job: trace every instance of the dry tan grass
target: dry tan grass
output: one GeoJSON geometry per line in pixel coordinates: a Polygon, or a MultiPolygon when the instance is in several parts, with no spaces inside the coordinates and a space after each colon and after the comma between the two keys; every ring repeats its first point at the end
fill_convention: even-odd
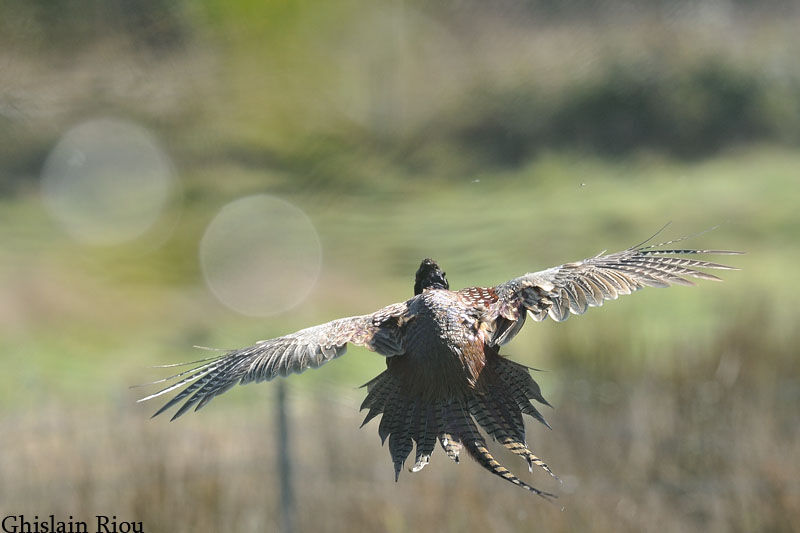
{"type": "MultiPolygon", "coordinates": [[[[800,428],[797,423],[798,363],[788,343],[770,343],[751,322],[751,328],[738,327],[720,332],[710,350],[680,346],[669,357],[668,372],[648,372],[646,365],[625,366],[614,362],[610,352],[597,354],[598,364],[571,364],[587,354],[571,354],[568,340],[556,347],[566,363],[548,376],[558,386],[548,394],[556,409],[546,414],[554,428],[551,432],[536,424],[529,424],[529,443],[565,480],[561,486],[535,471],[534,484],[559,493],[558,505],[552,505],[487,474],[469,459],[455,466],[440,451],[420,474],[404,473],[396,484],[387,450],[380,446],[374,422],[359,431],[360,392],[335,386],[316,386],[316,390],[290,385],[293,466],[297,506],[296,521],[299,531],[514,531],[546,529],[553,531],[790,531],[800,518],[800,428]]],[[[251,405],[220,404],[171,424],[164,419],[147,420],[148,408],[131,408],[133,396],[114,410],[55,407],[30,413],[6,414],[1,420],[2,513],[87,517],[112,513],[123,519],[142,521],[147,531],[262,531],[276,529],[279,520],[272,396],[264,386],[262,396],[271,400],[251,405]]],[[[520,460],[496,450],[499,457],[524,477],[529,476],[520,460]]]]}

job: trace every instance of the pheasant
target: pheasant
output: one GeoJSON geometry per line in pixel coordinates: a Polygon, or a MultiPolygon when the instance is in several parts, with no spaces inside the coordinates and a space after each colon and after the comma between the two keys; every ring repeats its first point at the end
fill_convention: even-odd
{"type": "Polygon", "coordinates": [[[140,401],[152,399],[187,386],[155,412],[154,417],[183,401],[172,420],[194,407],[195,411],[235,385],[266,381],[318,367],[344,354],[349,343],[364,347],[385,357],[387,369],[364,385],[368,391],[360,409],[367,410],[362,426],[381,414],[378,432],[383,444],[387,439],[396,479],[415,445],[415,460],[409,471],[418,472],[428,464],[437,442],[451,459],[458,462],[462,450],[495,475],[545,498],[555,497],[519,479],[491,455],[479,426],[495,441],[526,460],[530,472],[534,465],[557,477],[526,445],[523,413],[550,427],[532,401],[549,406],[528,368],[501,355],[499,349],[518,333],[529,315],[536,322],[550,318],[558,322],[646,286],[693,285],[686,277],[717,281],[721,278],[697,269],[737,270],[731,267],[690,257],[702,254],[739,254],[733,251],[664,248],[685,238],[647,246],[650,240],[616,253],[604,254],[524,275],[493,287],[472,287],[451,291],[445,273],[433,259],[424,259],[415,275],[414,297],[366,315],[343,318],[192,363],[200,365],[154,383],[177,381],[140,401]]]}

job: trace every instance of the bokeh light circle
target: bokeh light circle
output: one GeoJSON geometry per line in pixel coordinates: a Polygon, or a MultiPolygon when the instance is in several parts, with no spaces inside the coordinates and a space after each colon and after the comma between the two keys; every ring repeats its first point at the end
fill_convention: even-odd
{"type": "Polygon", "coordinates": [[[206,283],[214,295],[225,305],[238,312],[251,316],[269,316],[288,310],[303,301],[314,287],[320,273],[322,256],[319,237],[311,221],[302,210],[283,200],[266,195],[255,195],[238,199],[224,206],[208,226],[200,244],[200,260],[206,283]]]}
{"type": "Polygon", "coordinates": [[[171,161],[148,131],[133,123],[117,119],[103,118],[81,123],[66,132],[47,157],[41,176],[42,197],[46,208],[68,234],[80,242],[97,245],[111,245],[133,240],[149,230],[158,220],[177,188],[171,161]]]}

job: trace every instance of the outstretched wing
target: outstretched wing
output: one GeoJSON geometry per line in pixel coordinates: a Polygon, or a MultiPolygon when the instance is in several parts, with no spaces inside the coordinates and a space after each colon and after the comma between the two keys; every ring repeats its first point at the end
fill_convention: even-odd
{"type": "Polygon", "coordinates": [[[702,254],[741,254],[735,251],[663,248],[685,239],[684,238],[648,246],[638,245],[617,253],[607,254],[603,252],[594,257],[523,275],[495,287],[497,320],[505,321],[507,325],[499,329],[495,341],[498,345],[509,341],[525,321],[526,310],[536,322],[550,317],[558,322],[568,318],[570,314],[582,315],[589,307],[601,306],[605,300],[618,298],[644,287],[666,287],[673,284],[694,285],[688,278],[721,281],[718,277],[698,269],[738,270],[733,267],[685,256],[696,256],[702,254]]]}
{"type": "Polygon", "coordinates": [[[345,353],[348,343],[360,345],[387,357],[404,354],[403,328],[408,312],[407,302],[390,305],[372,314],[339,319],[308,328],[277,338],[260,341],[252,346],[227,352],[217,357],[193,362],[202,364],[152,384],[179,380],[159,391],[138,401],[142,402],[169,393],[183,386],[189,385],[159,409],[153,416],[158,415],[180,402],[185,401],[172,418],[177,418],[196,405],[195,410],[202,407],[212,399],[235,385],[271,380],[276,377],[302,372],[309,368],[316,368],[345,353]]]}

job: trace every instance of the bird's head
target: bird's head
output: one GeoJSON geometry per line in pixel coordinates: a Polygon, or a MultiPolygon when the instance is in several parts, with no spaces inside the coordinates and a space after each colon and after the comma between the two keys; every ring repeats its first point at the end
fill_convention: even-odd
{"type": "Polygon", "coordinates": [[[422,293],[424,289],[434,288],[437,289],[449,289],[449,284],[446,278],[445,273],[441,270],[436,262],[430,258],[426,258],[421,263],[419,268],[416,273],[414,289],[414,294],[417,295],[422,293]]]}

